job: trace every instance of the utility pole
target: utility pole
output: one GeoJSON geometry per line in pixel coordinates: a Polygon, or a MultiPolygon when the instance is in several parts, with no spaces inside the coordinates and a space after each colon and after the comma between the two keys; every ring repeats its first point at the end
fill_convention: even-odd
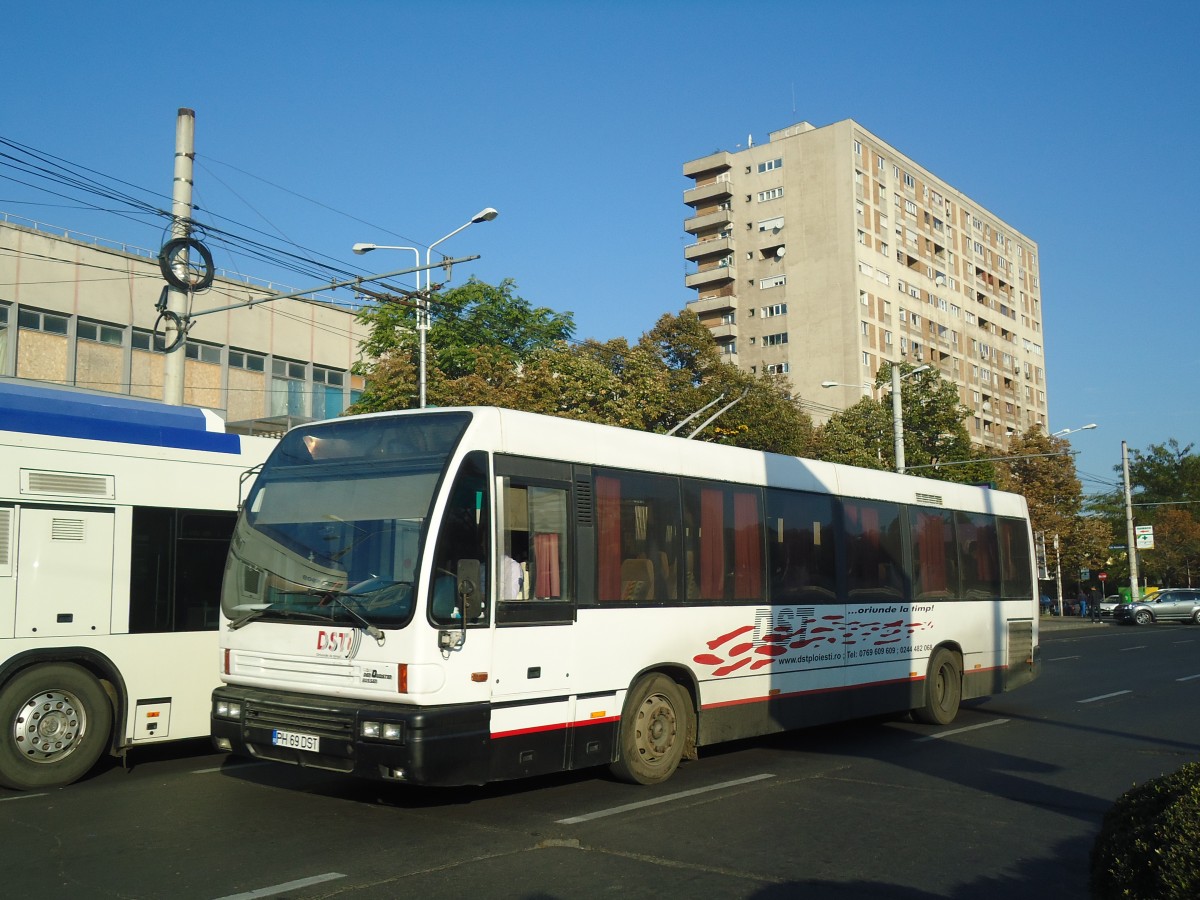
{"type": "Polygon", "coordinates": [[[1127,443],[1122,440],[1122,465],[1125,508],[1127,531],[1127,542],[1130,573],[1131,601],[1136,602],[1140,599],[1139,584],[1139,574],[1136,545],[1136,536],[1132,508],[1127,443]]]}
{"type": "MultiPolygon", "coordinates": [[[[172,202],[172,238],[185,239],[189,237],[192,211],[195,121],[195,113],[192,109],[180,108],[177,115],[172,202]]],[[[184,398],[184,380],[186,355],[185,342],[179,339],[176,330],[185,319],[189,299],[186,293],[168,285],[167,309],[175,314],[174,321],[168,319],[164,337],[168,349],[165,354],[164,367],[163,400],[169,405],[182,405],[184,398]]],[[[180,261],[186,269],[187,253],[186,247],[180,261]]]]}
{"type": "Polygon", "coordinates": [[[902,410],[901,374],[899,364],[892,362],[891,369],[894,453],[895,457],[895,469],[897,473],[904,474],[906,470],[902,410]]]}

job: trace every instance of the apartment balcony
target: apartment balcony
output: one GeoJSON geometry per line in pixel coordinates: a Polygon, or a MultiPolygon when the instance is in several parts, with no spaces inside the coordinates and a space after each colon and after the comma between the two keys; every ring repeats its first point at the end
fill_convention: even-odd
{"type": "Polygon", "coordinates": [[[721,209],[684,220],[683,231],[694,234],[710,229],[715,229],[730,224],[732,220],[732,211],[728,209],[721,209]]]}
{"type": "Polygon", "coordinates": [[[711,297],[689,301],[686,308],[693,312],[699,317],[703,317],[713,314],[724,313],[738,310],[738,298],[732,294],[727,296],[711,297]]]}
{"type": "Polygon", "coordinates": [[[735,266],[731,264],[723,266],[716,266],[693,273],[685,277],[685,286],[689,288],[697,288],[736,280],[737,275],[735,266]]]}
{"type": "Polygon", "coordinates": [[[719,342],[737,339],[738,327],[736,323],[721,323],[708,326],[715,340],[719,342]]]}
{"type": "Polygon", "coordinates": [[[698,260],[705,257],[719,254],[726,255],[733,251],[733,239],[729,237],[699,241],[685,247],[685,259],[690,260],[698,260]]]}
{"type": "Polygon", "coordinates": [[[717,172],[730,170],[732,163],[732,155],[727,151],[718,151],[707,156],[685,163],[682,171],[685,177],[695,178],[709,172],[717,172]]]}
{"type": "Polygon", "coordinates": [[[712,203],[727,199],[732,196],[732,189],[728,179],[724,179],[696,186],[683,192],[683,202],[687,205],[695,207],[708,203],[712,203]]]}

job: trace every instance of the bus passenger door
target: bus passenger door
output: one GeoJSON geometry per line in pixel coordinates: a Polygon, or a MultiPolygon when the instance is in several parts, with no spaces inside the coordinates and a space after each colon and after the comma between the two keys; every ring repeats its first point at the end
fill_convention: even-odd
{"type": "Polygon", "coordinates": [[[16,636],[21,637],[53,637],[106,634],[110,632],[109,612],[112,600],[113,568],[114,514],[110,511],[87,511],[70,508],[48,508],[26,507],[19,511],[19,532],[17,548],[17,569],[16,636]]]}
{"type": "MultiPolygon", "coordinates": [[[[572,684],[575,628],[574,568],[569,530],[570,484],[545,478],[547,466],[538,466],[539,478],[514,474],[497,477],[498,534],[495,623],[492,666],[492,699],[493,777],[509,777],[561,770],[568,766],[574,692],[579,688],[572,684]]],[[[524,468],[510,460],[507,467],[499,457],[496,472],[524,468]]]]}

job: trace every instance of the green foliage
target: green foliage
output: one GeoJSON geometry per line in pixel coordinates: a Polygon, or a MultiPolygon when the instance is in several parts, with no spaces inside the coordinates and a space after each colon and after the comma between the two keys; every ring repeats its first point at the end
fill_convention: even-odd
{"type": "MultiPolygon", "coordinates": [[[[663,434],[717,397],[723,398],[680,430],[684,436],[729,402],[739,401],[698,433],[695,439],[794,455],[813,455],[816,445],[813,423],[788,393],[785,381],[777,376],[752,376],[723,361],[710,332],[692,312],[664,316],[635,345],[623,340],[571,342],[572,316],[533,307],[515,294],[511,280],[495,286],[472,280],[465,286],[434,297],[435,313],[427,341],[427,401],[432,406],[495,405],[663,434]]],[[[349,413],[409,408],[417,403],[418,360],[415,309],[402,304],[387,304],[364,312],[359,318],[371,327],[355,372],[366,376],[366,389],[349,413]]]]}
{"type": "MultiPolygon", "coordinates": [[[[1129,449],[1129,473],[1135,524],[1155,526],[1155,548],[1138,553],[1140,573],[1152,583],[1168,586],[1187,585],[1200,568],[1200,457],[1193,453],[1191,444],[1181,447],[1174,438],[1163,444],[1152,444],[1145,450],[1129,449]]],[[[1126,545],[1128,541],[1123,486],[1108,493],[1089,498],[1088,509],[1108,523],[1112,542],[1126,545]]],[[[1123,552],[1112,556],[1106,563],[1112,578],[1128,580],[1128,555],[1123,552]]]]}
{"type": "Polygon", "coordinates": [[[1102,900],[1125,898],[1132,900],[1191,900],[1200,895],[1200,763],[1189,763],[1177,771],[1137,786],[1126,792],[1106,814],[1092,850],[1091,865],[1091,888],[1093,896],[1102,900]]]}
{"type": "MultiPolygon", "coordinates": [[[[902,364],[901,393],[905,466],[912,474],[935,479],[965,483],[980,483],[995,480],[991,464],[984,461],[967,463],[984,458],[981,449],[972,445],[964,423],[970,412],[959,403],[957,387],[934,370],[915,372],[912,365],[902,364]]],[[[883,363],[876,376],[877,399],[865,398],[846,410],[834,414],[819,433],[821,459],[894,472],[896,463],[891,385],[891,363],[883,363]]]]}

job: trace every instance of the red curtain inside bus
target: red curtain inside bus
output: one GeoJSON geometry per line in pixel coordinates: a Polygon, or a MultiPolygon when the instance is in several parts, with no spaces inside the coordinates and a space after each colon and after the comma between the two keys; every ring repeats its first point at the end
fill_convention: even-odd
{"type": "Polygon", "coordinates": [[[597,476],[595,482],[597,547],[598,600],[602,602],[614,602],[621,600],[621,565],[620,514],[620,481],[613,477],[597,476]]]}
{"type": "Polygon", "coordinates": [[[722,490],[715,488],[702,488],[701,493],[700,587],[702,599],[719,599],[724,597],[724,575],[725,571],[724,548],[724,496],[722,490]]]}
{"type": "Polygon", "coordinates": [[[560,535],[553,533],[539,533],[534,535],[534,549],[536,574],[535,595],[536,599],[557,599],[561,597],[560,535]]]}
{"type": "Polygon", "coordinates": [[[762,596],[762,546],[761,519],[759,511],[759,499],[757,493],[735,492],[734,497],[735,553],[735,599],[755,599],[762,596]]]}

